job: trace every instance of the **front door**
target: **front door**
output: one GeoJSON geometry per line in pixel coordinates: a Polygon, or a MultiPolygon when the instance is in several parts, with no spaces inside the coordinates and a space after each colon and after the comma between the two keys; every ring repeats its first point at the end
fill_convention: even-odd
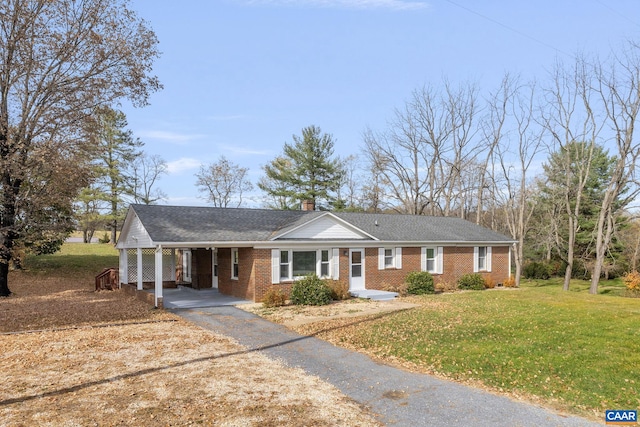
{"type": "Polygon", "coordinates": [[[350,249],[349,253],[350,257],[349,284],[349,291],[360,290],[364,290],[365,288],[364,272],[365,264],[364,249],[350,249]]]}

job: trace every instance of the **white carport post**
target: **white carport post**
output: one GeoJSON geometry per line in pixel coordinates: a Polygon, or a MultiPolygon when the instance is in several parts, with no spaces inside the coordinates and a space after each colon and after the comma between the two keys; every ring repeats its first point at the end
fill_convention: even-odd
{"type": "Polygon", "coordinates": [[[120,288],[121,283],[128,283],[128,254],[127,249],[119,249],[119,274],[118,287],[120,288]]]}
{"type": "Polygon", "coordinates": [[[163,275],[163,267],[162,246],[158,245],[155,250],[155,307],[159,307],[162,303],[162,299],[163,297],[162,293],[163,275]]]}
{"type": "Polygon", "coordinates": [[[142,291],[143,289],[143,259],[142,248],[138,247],[137,250],[137,290],[142,291]]]}

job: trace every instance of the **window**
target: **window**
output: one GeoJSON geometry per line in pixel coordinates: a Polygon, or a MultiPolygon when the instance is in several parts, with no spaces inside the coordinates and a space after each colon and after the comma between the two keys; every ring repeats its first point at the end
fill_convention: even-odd
{"type": "Polygon", "coordinates": [[[394,248],[378,248],[378,270],[391,269],[402,269],[402,247],[396,247],[394,248]]]}
{"type": "Polygon", "coordinates": [[[394,256],[393,249],[384,249],[384,265],[385,269],[388,268],[393,268],[394,266],[394,256]]]}
{"type": "Polygon", "coordinates": [[[491,271],[491,247],[474,247],[474,272],[483,271],[491,271]]]}
{"type": "Polygon", "coordinates": [[[329,277],[330,273],[330,265],[329,250],[321,250],[320,276],[321,277],[329,277]]]}
{"type": "Polygon", "coordinates": [[[298,277],[305,276],[311,274],[317,274],[316,269],[316,251],[292,251],[292,262],[293,278],[298,277]]]}
{"type": "Polygon", "coordinates": [[[280,251],[280,279],[282,279],[287,280],[291,278],[289,274],[290,268],[290,264],[289,251],[280,251]]]}
{"type": "Polygon", "coordinates": [[[239,269],[239,262],[238,249],[234,247],[231,251],[232,273],[231,278],[234,279],[238,279],[239,269]]]}
{"type": "Polygon", "coordinates": [[[443,274],[444,263],[443,262],[443,247],[421,247],[421,270],[426,271],[433,274],[443,274]]]}
{"type": "Polygon", "coordinates": [[[426,248],[426,271],[432,273],[436,271],[436,252],[435,248],[426,248]]]}
{"type": "Polygon", "coordinates": [[[478,256],[477,260],[478,264],[478,270],[482,271],[487,269],[486,268],[486,247],[478,247],[478,256]]]}
{"type": "Polygon", "coordinates": [[[280,250],[274,249],[272,253],[272,283],[279,283],[282,281],[294,280],[310,274],[315,274],[323,278],[331,277],[332,273],[332,263],[336,261],[332,256],[332,249],[310,250],[280,250]]]}

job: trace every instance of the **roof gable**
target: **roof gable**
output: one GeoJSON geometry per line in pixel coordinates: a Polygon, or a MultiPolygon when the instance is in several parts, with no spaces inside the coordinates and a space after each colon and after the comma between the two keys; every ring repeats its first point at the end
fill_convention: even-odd
{"type": "Polygon", "coordinates": [[[319,216],[313,218],[301,224],[287,230],[273,237],[272,240],[293,239],[301,240],[310,239],[333,240],[360,240],[365,239],[370,240],[375,238],[345,221],[327,212],[319,216]]]}
{"type": "Polygon", "coordinates": [[[153,247],[153,242],[143,223],[133,210],[130,209],[127,214],[120,236],[116,245],[116,248],[121,249],[143,247],[153,247]]]}

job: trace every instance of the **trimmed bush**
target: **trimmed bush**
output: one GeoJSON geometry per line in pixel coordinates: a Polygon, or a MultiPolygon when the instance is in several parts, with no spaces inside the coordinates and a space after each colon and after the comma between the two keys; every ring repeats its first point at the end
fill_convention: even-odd
{"type": "Polygon", "coordinates": [[[458,288],[462,290],[481,290],[485,289],[485,283],[484,279],[481,274],[475,273],[469,273],[461,276],[458,280],[458,288]]]}
{"type": "Polygon", "coordinates": [[[264,294],[262,302],[264,308],[278,307],[286,305],[287,296],[281,287],[275,286],[271,286],[265,294],[264,294]]]}
{"type": "Polygon", "coordinates": [[[307,276],[302,279],[295,282],[292,288],[290,298],[292,304],[299,305],[326,305],[330,303],[332,299],[331,296],[332,292],[330,287],[316,275],[312,274],[307,276]]]}
{"type": "Polygon", "coordinates": [[[429,272],[423,272],[415,271],[408,274],[405,280],[407,284],[407,293],[409,294],[416,295],[431,294],[435,293],[433,277],[429,272]]]}
{"type": "Polygon", "coordinates": [[[537,279],[546,280],[550,278],[551,269],[547,264],[540,262],[531,262],[523,267],[522,274],[526,279],[537,279]]]}
{"type": "Polygon", "coordinates": [[[489,277],[484,278],[484,284],[485,288],[490,289],[492,289],[496,287],[496,285],[492,277],[489,276],[489,277]]]}

